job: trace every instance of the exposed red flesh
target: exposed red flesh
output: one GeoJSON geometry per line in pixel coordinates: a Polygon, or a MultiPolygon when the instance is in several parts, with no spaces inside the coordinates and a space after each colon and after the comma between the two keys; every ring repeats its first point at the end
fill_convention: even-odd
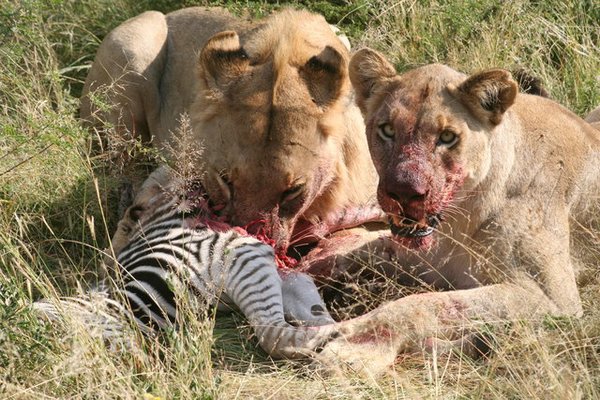
{"type": "MultiPolygon", "coordinates": [[[[219,215],[219,211],[223,209],[222,205],[211,206],[207,198],[199,189],[187,194],[187,199],[193,199],[190,205],[192,209],[201,211],[195,222],[206,226],[216,231],[223,232],[229,230],[234,230],[243,235],[252,236],[275,249],[275,259],[278,267],[283,269],[294,268],[299,264],[298,260],[288,255],[288,247],[279,247],[268,231],[266,219],[257,219],[242,227],[230,225],[225,217],[219,215]]],[[[290,241],[292,246],[297,246],[314,243],[318,243],[321,239],[334,232],[355,227],[371,222],[384,222],[388,219],[377,205],[366,205],[368,206],[350,208],[328,215],[325,220],[314,223],[302,220],[296,225],[290,241]]]]}

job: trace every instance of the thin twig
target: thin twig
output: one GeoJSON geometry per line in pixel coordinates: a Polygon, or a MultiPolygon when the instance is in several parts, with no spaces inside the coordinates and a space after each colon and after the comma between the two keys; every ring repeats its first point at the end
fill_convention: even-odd
{"type": "Polygon", "coordinates": [[[24,160],[11,167],[7,170],[1,173],[0,172],[0,177],[5,175],[11,172],[17,168],[41,154],[47,150],[52,146],[55,144],[51,143],[46,146],[42,149],[24,160]]]}

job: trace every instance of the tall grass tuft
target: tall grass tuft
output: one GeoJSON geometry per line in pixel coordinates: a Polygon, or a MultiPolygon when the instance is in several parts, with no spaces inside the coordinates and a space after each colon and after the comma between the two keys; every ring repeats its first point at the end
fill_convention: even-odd
{"type": "Polygon", "coordinates": [[[486,68],[497,67],[512,69],[520,65],[542,79],[554,99],[583,116],[597,106],[600,97],[600,10],[593,1],[549,2],[520,0],[508,2],[489,0],[480,1],[468,0],[458,2],[448,1],[405,1],[387,2],[374,0],[370,11],[373,18],[360,43],[373,46],[387,53],[401,70],[432,62],[444,63],[468,73],[486,68]]]}

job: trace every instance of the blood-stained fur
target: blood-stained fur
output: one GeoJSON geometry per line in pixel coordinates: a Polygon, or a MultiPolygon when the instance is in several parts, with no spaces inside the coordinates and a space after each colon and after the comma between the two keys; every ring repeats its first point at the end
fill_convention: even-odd
{"type": "Polygon", "coordinates": [[[411,273],[416,281],[444,291],[410,295],[387,304],[361,317],[338,324],[339,336],[330,342],[319,356],[324,362],[337,363],[341,360],[370,365],[389,365],[400,352],[422,349],[435,343],[459,344],[482,324],[552,315],[580,316],[582,312],[573,257],[580,254],[572,237],[580,226],[590,223],[589,215],[597,215],[600,177],[600,131],[558,104],[546,98],[520,93],[509,72],[497,68],[468,76],[443,65],[428,65],[399,75],[383,56],[371,49],[363,49],[354,55],[350,64],[350,74],[365,121],[370,150],[379,174],[378,200],[390,219],[392,237],[400,246],[396,253],[399,268],[411,273]]]}
{"type": "Polygon", "coordinates": [[[376,174],[368,154],[361,115],[353,100],[348,73],[349,52],[322,16],[299,10],[284,10],[260,21],[238,19],[221,9],[192,7],[166,14],[150,11],[128,20],[108,34],[101,45],[86,81],[81,106],[81,116],[89,125],[99,128],[108,142],[112,138],[104,132],[111,126],[119,137],[132,135],[159,149],[174,145],[174,135],[183,114],[189,114],[194,142],[202,144],[202,156],[195,159],[182,148],[170,158],[192,157],[193,170],[200,179],[212,203],[230,223],[263,233],[273,239],[279,249],[285,250],[290,243],[312,235],[313,227],[323,228],[323,223],[342,210],[359,208],[374,201],[376,174]],[[104,103],[96,104],[95,99],[103,93],[108,95],[104,103]],[[293,232],[296,225],[303,227],[293,232]]]}

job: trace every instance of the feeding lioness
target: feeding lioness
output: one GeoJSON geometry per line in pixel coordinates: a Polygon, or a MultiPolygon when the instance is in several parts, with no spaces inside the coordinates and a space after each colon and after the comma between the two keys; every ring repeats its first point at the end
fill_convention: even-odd
{"type": "Polygon", "coordinates": [[[379,174],[378,201],[390,218],[392,238],[402,246],[398,253],[399,266],[417,281],[445,291],[412,295],[387,304],[362,317],[339,324],[341,335],[326,346],[321,358],[361,360],[379,357],[379,362],[391,363],[397,353],[438,343],[451,344],[476,323],[529,318],[546,314],[578,316],[583,312],[575,277],[571,221],[585,225],[598,202],[600,175],[600,132],[560,105],[545,98],[518,93],[516,84],[507,71],[496,69],[467,76],[443,65],[429,65],[398,75],[392,65],[380,54],[370,49],[363,49],[354,55],[350,64],[350,75],[365,122],[370,151],[379,174]]]}
{"type": "MultiPolygon", "coordinates": [[[[238,19],[223,10],[192,7],[166,14],[149,11],[127,21],[112,31],[103,41],[87,78],[81,105],[81,117],[96,127],[114,126],[118,137],[131,133],[158,148],[173,144],[173,132],[179,127],[181,114],[189,114],[195,140],[203,146],[202,158],[191,160],[211,201],[230,224],[243,226],[252,223],[247,230],[262,229],[284,252],[290,243],[314,236],[313,228],[317,222],[321,233],[359,224],[365,220],[381,218],[381,212],[344,214],[357,216],[355,221],[339,220],[335,214],[350,209],[359,209],[375,199],[376,174],[368,153],[362,118],[352,99],[348,74],[349,52],[322,17],[305,11],[285,10],[258,22],[238,19]],[[95,101],[97,92],[108,93],[108,109],[95,101]]],[[[185,148],[175,157],[186,157],[185,148]]]]}

